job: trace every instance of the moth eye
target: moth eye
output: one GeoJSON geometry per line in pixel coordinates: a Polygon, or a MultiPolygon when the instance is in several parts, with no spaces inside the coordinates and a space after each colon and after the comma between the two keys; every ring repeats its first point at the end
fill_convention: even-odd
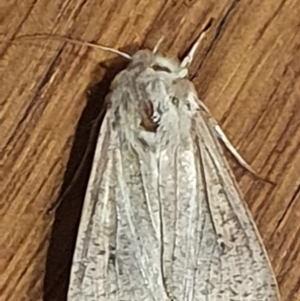
{"type": "Polygon", "coordinates": [[[171,96],[171,101],[177,108],[179,105],[179,99],[175,96],[171,96]]]}
{"type": "Polygon", "coordinates": [[[169,73],[171,73],[171,70],[168,68],[163,66],[157,65],[151,65],[150,67],[155,71],[163,71],[169,73]]]}
{"type": "Polygon", "coordinates": [[[188,110],[191,110],[191,106],[190,102],[186,102],[186,106],[188,110]]]}

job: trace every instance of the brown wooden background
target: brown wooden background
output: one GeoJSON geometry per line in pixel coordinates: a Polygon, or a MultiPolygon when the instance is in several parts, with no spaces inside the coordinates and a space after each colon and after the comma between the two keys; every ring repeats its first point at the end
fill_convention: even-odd
{"type": "MultiPolygon", "coordinates": [[[[4,41],[21,35],[43,33],[58,34],[119,48],[132,53],[142,47],[152,47],[163,34],[166,38],[160,49],[169,55],[182,55],[192,43],[210,17],[216,18],[213,25],[197,54],[191,70],[200,97],[207,105],[244,158],[263,176],[277,182],[274,186],[254,178],[232,161],[235,174],[263,237],[277,276],[284,301],[300,301],[300,71],[300,0],[169,0],[51,0],[12,0],[0,2],[0,40],[4,41]]],[[[69,185],[89,143],[92,148],[96,141],[88,142],[92,127],[99,113],[112,76],[124,66],[124,60],[99,50],[51,40],[36,40],[12,44],[0,43],[0,247],[0,301],[65,300],[69,269],[84,192],[92,159],[91,151],[78,178],[55,214],[46,212],[69,185]],[[99,86],[92,85],[101,80],[99,86]]]]}

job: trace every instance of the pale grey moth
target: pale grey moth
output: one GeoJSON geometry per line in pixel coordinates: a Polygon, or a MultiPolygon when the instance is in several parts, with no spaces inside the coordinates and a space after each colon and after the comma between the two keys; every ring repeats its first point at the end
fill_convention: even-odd
{"type": "Polygon", "coordinates": [[[153,51],[139,50],[133,56],[115,51],[131,60],[128,67],[116,76],[107,97],[109,105],[100,132],[83,208],[72,265],[67,301],[278,301],[279,297],[276,281],[267,255],[256,227],[250,214],[244,204],[236,183],[227,163],[218,140],[221,139],[241,164],[251,169],[238,154],[197,96],[193,83],[187,78],[189,65],[202,38],[202,34],[183,61],[179,62],[157,54],[158,44],[153,51]]]}

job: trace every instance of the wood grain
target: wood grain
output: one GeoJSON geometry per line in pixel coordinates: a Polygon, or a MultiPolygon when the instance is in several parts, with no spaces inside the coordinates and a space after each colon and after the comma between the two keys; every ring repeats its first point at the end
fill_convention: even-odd
{"type": "MultiPolygon", "coordinates": [[[[125,1],[109,0],[13,0],[1,3],[0,16],[0,40],[5,41],[23,35],[43,33],[57,34],[118,48],[131,53],[142,47],[153,47],[161,35],[166,37],[160,50],[170,56],[181,55],[188,49],[210,17],[216,18],[213,25],[197,54],[191,70],[199,94],[243,157],[264,177],[276,182],[275,187],[253,177],[232,160],[232,166],[264,240],[277,276],[283,301],[300,300],[300,73],[300,0],[209,0],[205,1],[195,0],[129,0],[125,1]]],[[[100,111],[112,77],[123,67],[125,62],[111,54],[94,49],[47,39],[0,44],[0,72],[1,76],[0,95],[0,196],[0,301],[65,300],[70,266],[83,199],[93,154],[90,150],[76,181],[74,175],[87,149],[93,149],[96,137],[91,133],[100,111]],[[56,213],[47,211],[71,184],[71,188],[56,213]]]]}

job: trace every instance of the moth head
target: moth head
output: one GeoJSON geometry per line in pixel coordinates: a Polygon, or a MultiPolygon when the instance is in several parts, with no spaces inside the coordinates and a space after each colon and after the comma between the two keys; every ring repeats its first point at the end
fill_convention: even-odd
{"type": "Polygon", "coordinates": [[[194,59],[195,53],[199,46],[202,40],[204,39],[206,32],[210,27],[212,23],[212,19],[210,19],[209,23],[208,23],[187,54],[181,62],[161,55],[157,53],[158,49],[164,38],[163,37],[159,40],[155,46],[152,51],[148,50],[142,50],[138,51],[132,56],[132,60],[131,64],[134,65],[137,63],[147,68],[151,68],[154,72],[162,72],[172,74],[176,78],[185,78],[188,74],[188,69],[194,59]]]}
{"type": "Polygon", "coordinates": [[[188,72],[188,68],[182,68],[180,61],[173,58],[162,56],[164,55],[148,50],[140,50],[135,53],[132,57],[131,66],[143,65],[145,68],[149,68],[155,72],[170,74],[175,78],[183,78],[187,76],[188,72]]]}
{"type": "Polygon", "coordinates": [[[204,38],[208,29],[212,26],[213,19],[211,18],[197,39],[194,43],[189,51],[182,61],[174,60],[170,58],[164,57],[161,55],[157,54],[158,49],[160,45],[164,39],[164,37],[160,38],[154,47],[151,53],[148,52],[149,59],[148,64],[149,62],[149,67],[158,72],[162,72],[171,73],[175,75],[179,78],[183,78],[187,76],[188,72],[188,69],[192,62],[194,58],[196,51],[204,38]]]}

